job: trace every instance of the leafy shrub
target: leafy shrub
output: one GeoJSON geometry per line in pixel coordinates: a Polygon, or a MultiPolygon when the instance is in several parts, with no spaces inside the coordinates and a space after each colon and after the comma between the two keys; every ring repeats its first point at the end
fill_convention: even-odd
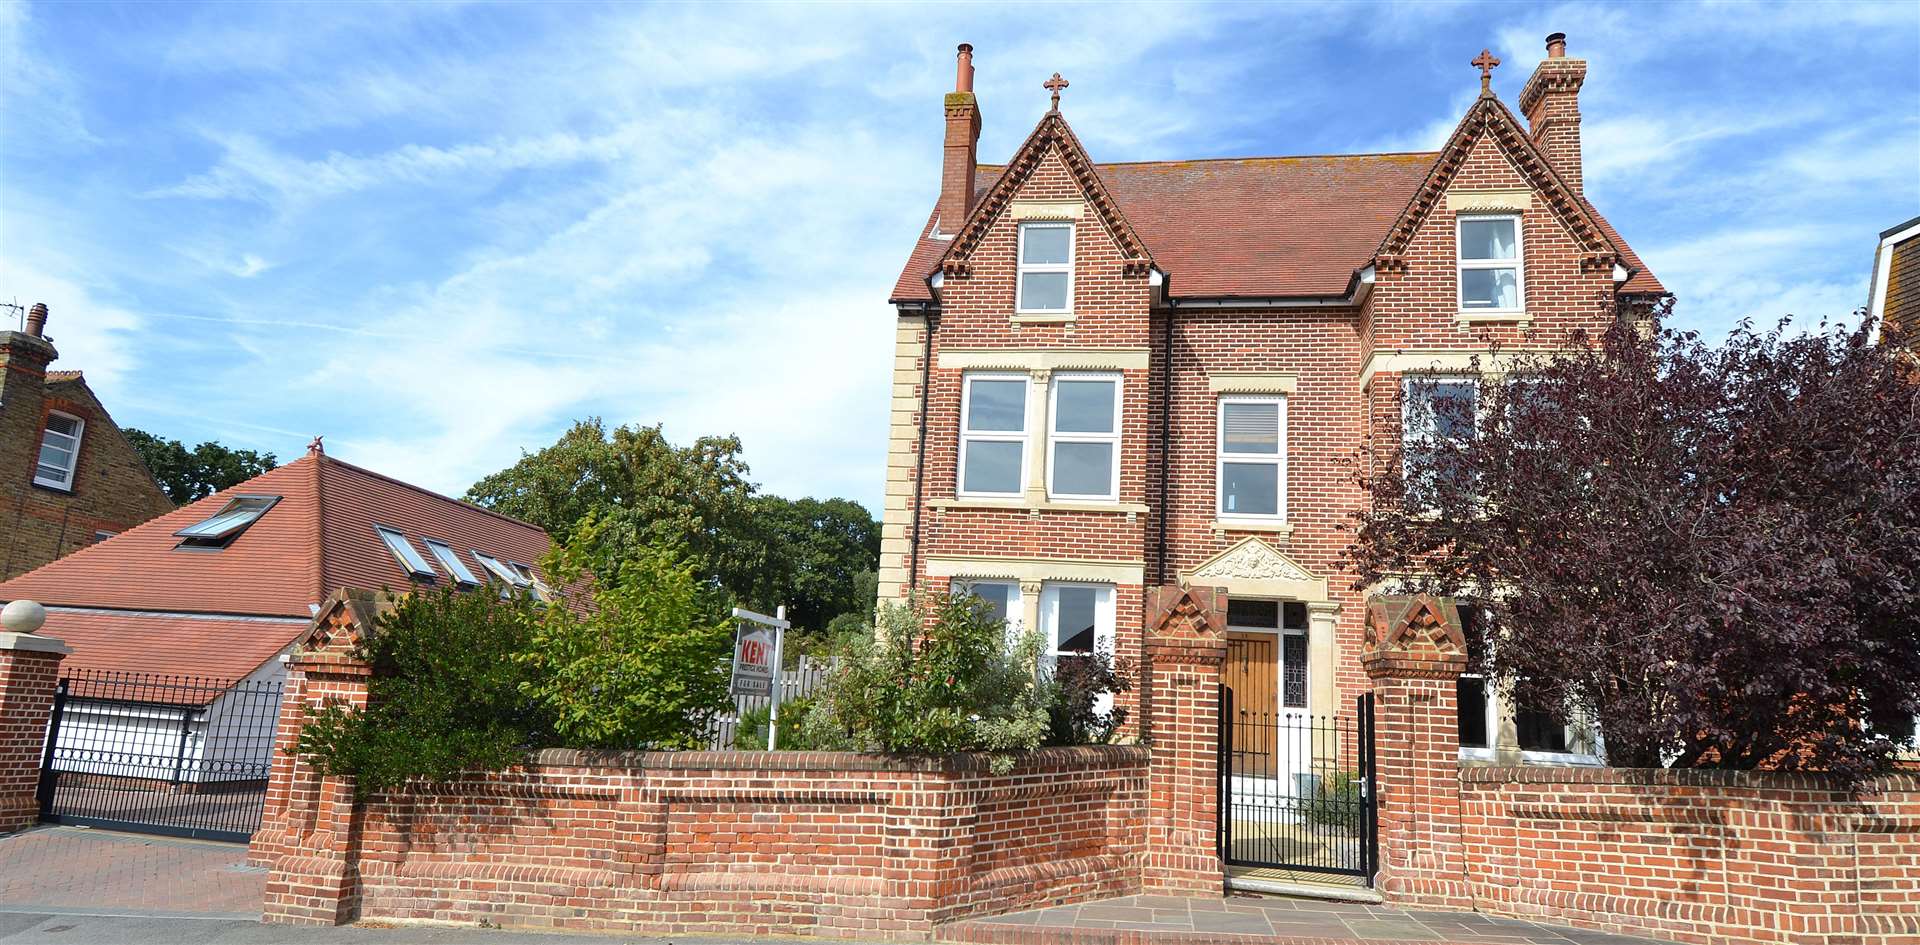
{"type": "Polygon", "coordinates": [[[519,759],[527,749],[555,744],[552,720],[543,705],[526,693],[531,668],[515,657],[530,643],[541,618],[534,604],[523,595],[504,600],[492,593],[460,593],[443,589],[418,592],[401,600],[397,608],[381,617],[356,654],[374,669],[369,685],[370,708],[357,711],[337,702],[309,712],[298,742],[298,753],[313,757],[326,775],[351,776],[362,794],[392,788],[412,778],[441,782],[466,769],[500,769],[519,759]]]}
{"type": "MultiPolygon", "coordinates": [[[[1007,752],[1038,747],[1048,734],[1053,685],[1037,677],[1040,639],[1030,632],[1008,645],[1004,624],[977,598],[960,594],[882,605],[877,631],[848,633],[834,641],[835,665],[798,725],[810,743],[820,748],[938,754],[970,751],[1007,752]]],[[[1009,768],[1012,759],[1001,753],[995,760],[996,769],[1009,768]]]]}
{"type": "Polygon", "coordinates": [[[1049,745],[1107,744],[1129,715],[1124,707],[1113,705],[1103,711],[1100,707],[1101,698],[1130,691],[1131,662],[1123,657],[1117,660],[1104,652],[1088,656],[1061,657],[1051,675],[1055,693],[1049,708],[1049,745]]]}
{"type": "Polygon", "coordinates": [[[728,688],[732,627],[718,591],[695,575],[693,562],[675,545],[653,545],[627,550],[620,561],[603,561],[609,544],[599,540],[591,517],[567,544],[557,547],[546,562],[547,573],[560,583],[572,583],[589,571],[599,576],[592,608],[583,616],[563,607],[550,608],[516,659],[528,672],[521,688],[550,714],[557,736],[570,747],[619,748],[698,748],[715,715],[729,709],[728,688]]]}
{"type": "MultiPolygon", "coordinates": [[[[816,748],[809,740],[801,722],[811,713],[812,697],[800,697],[781,702],[781,722],[777,750],[812,750],[816,748]]],[[[736,727],[733,745],[735,750],[750,751],[766,750],[771,713],[768,707],[756,707],[742,714],[736,727]]]]}
{"type": "Polygon", "coordinates": [[[1318,781],[1315,794],[1304,801],[1303,812],[1308,823],[1328,827],[1351,828],[1357,825],[1362,807],[1362,780],[1356,772],[1340,771],[1318,781]]]}

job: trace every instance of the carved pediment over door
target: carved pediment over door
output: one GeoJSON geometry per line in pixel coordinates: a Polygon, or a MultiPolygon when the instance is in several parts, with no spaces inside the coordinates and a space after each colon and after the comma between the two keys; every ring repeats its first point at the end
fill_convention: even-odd
{"type": "Polygon", "coordinates": [[[1309,571],[1258,537],[1248,537],[1188,572],[1185,576],[1190,583],[1226,587],[1230,594],[1280,597],[1308,601],[1325,601],[1329,599],[1326,578],[1309,571]]]}

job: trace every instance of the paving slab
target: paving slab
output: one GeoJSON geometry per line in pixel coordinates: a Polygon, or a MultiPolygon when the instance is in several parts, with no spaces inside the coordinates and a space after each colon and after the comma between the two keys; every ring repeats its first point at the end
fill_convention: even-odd
{"type": "Polygon", "coordinates": [[[1655,940],[1470,913],[1399,909],[1389,906],[1292,898],[1236,896],[1231,898],[1205,897],[1128,896],[1069,908],[1053,907],[955,923],[941,929],[941,941],[982,945],[1304,945],[1627,945],[1669,945],[1655,940]]]}

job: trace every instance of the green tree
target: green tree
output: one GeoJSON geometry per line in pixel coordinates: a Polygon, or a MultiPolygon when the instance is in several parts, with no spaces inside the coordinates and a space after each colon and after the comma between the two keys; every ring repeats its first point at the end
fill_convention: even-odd
{"type": "Polygon", "coordinates": [[[582,613],[558,606],[548,608],[525,649],[514,657],[529,673],[521,688],[551,717],[560,740],[572,747],[619,748],[697,748],[714,716],[727,709],[732,628],[721,593],[700,578],[680,547],[669,544],[622,548],[602,540],[602,523],[589,515],[542,565],[557,584],[575,584],[590,572],[596,576],[593,606],[582,613]],[[618,563],[606,559],[615,552],[623,556],[618,563]]]}
{"type": "MultiPolygon", "coordinates": [[[[754,526],[752,489],[737,437],[702,437],[689,447],[675,447],[658,426],[621,426],[609,431],[598,417],[577,422],[554,443],[479,481],[467,493],[468,500],[540,526],[555,536],[571,535],[590,516],[597,522],[592,532],[605,548],[594,555],[601,566],[617,568],[625,559],[644,555],[644,549],[665,545],[682,548],[690,556],[696,575],[739,593],[759,586],[766,564],[766,549],[754,526]]],[[[595,572],[604,581],[614,575],[595,572]]]]}
{"type": "Polygon", "coordinates": [[[764,573],[754,587],[739,590],[742,597],[763,608],[785,603],[794,626],[805,631],[823,631],[837,616],[859,613],[864,621],[871,618],[876,586],[871,579],[879,564],[880,526],[862,504],[846,499],[785,498],[767,495],[755,497],[753,505],[756,529],[766,543],[764,573]]]}
{"type": "Polygon", "coordinates": [[[325,773],[355,777],[358,792],[369,794],[395,787],[409,780],[445,781],[462,771],[499,769],[519,760],[528,749],[554,744],[554,725],[541,703],[524,691],[533,667],[513,658],[531,643],[540,618],[535,605],[523,595],[505,599],[494,593],[460,593],[444,588],[410,594],[379,620],[356,654],[372,667],[368,708],[360,712],[334,703],[309,714],[299,740],[298,752],[315,758],[325,773]]]}
{"type": "Polygon", "coordinates": [[[138,429],[126,428],[123,433],[170,498],[177,504],[185,504],[239,484],[278,466],[275,454],[226,447],[216,442],[203,442],[190,450],[179,440],[163,438],[138,429]]]}

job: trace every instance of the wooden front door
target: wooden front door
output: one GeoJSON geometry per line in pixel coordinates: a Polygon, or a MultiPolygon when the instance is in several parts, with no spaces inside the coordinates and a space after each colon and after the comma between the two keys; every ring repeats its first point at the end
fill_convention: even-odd
{"type": "Polygon", "coordinates": [[[1276,634],[1270,633],[1227,631],[1227,655],[1222,679],[1233,694],[1234,717],[1231,721],[1236,773],[1244,776],[1273,777],[1277,769],[1277,735],[1275,711],[1278,704],[1279,656],[1276,634]]]}

